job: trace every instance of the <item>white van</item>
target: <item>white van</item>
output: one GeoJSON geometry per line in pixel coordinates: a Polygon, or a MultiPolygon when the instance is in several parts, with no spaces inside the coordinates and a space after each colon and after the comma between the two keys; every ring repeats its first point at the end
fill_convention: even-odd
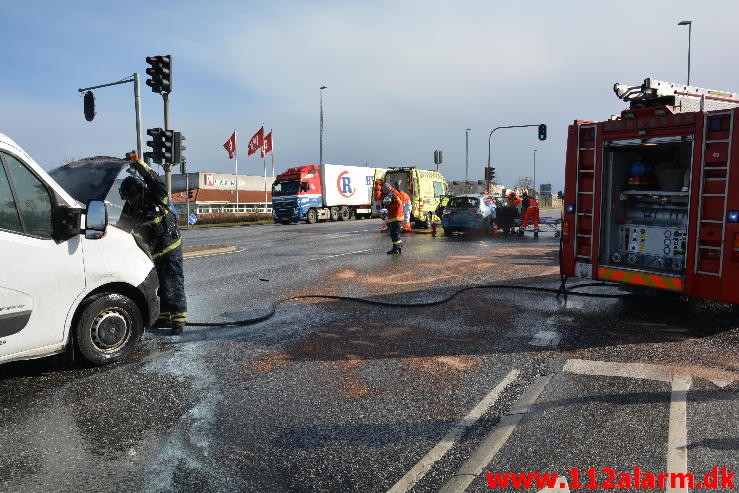
{"type": "Polygon", "coordinates": [[[157,276],[151,259],[137,244],[132,235],[108,224],[107,208],[104,200],[117,176],[128,164],[122,159],[97,157],[70,163],[48,174],[8,137],[0,133],[0,298],[0,362],[37,358],[67,351],[78,352],[91,363],[99,365],[124,359],[133,351],[143,332],[157,318],[159,309],[157,276]]]}

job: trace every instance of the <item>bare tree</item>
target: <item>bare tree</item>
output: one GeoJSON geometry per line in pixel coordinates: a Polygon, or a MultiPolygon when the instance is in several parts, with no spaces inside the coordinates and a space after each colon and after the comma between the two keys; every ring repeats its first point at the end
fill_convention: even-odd
{"type": "Polygon", "coordinates": [[[514,188],[522,192],[532,189],[533,185],[533,178],[527,176],[523,177],[519,177],[516,182],[514,188]]]}

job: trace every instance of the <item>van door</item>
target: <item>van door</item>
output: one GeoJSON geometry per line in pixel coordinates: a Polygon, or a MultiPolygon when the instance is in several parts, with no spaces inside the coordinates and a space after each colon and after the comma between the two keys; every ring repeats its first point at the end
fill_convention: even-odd
{"type": "Polygon", "coordinates": [[[76,235],[69,240],[58,244],[52,238],[53,201],[51,191],[20,158],[0,150],[0,258],[4,259],[0,273],[0,360],[7,356],[59,344],[64,341],[64,328],[71,306],[84,288],[85,282],[81,235],[76,235]]]}

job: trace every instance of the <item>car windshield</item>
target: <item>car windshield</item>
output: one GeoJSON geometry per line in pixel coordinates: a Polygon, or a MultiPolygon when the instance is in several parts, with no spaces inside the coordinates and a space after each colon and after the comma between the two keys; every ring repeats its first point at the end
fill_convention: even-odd
{"type": "Polygon", "coordinates": [[[479,205],[479,199],[475,197],[455,197],[450,200],[448,207],[455,208],[460,208],[464,209],[477,208],[479,205]]]}
{"type": "Polygon", "coordinates": [[[299,189],[300,181],[289,181],[283,182],[274,183],[272,187],[272,196],[278,196],[293,195],[297,194],[299,189]]]}

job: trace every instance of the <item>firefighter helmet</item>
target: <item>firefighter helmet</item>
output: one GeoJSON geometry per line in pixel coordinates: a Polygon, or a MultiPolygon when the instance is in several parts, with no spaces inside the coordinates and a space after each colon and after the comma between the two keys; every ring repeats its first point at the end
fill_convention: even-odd
{"type": "Polygon", "coordinates": [[[133,176],[127,176],[122,182],[119,188],[119,192],[121,199],[126,200],[135,196],[141,194],[144,188],[144,184],[140,178],[133,176]]]}

